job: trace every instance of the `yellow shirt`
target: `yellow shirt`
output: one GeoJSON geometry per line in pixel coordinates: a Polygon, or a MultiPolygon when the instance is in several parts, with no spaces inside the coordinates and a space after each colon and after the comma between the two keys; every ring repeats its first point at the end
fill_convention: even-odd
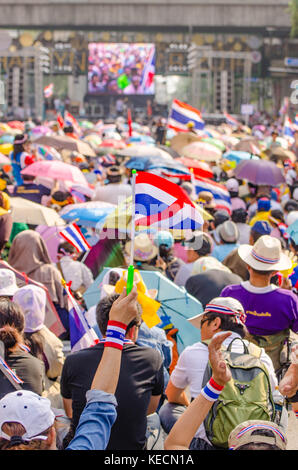
{"type": "Polygon", "coordinates": [[[270,211],[262,211],[260,212],[259,212],[250,220],[249,225],[252,226],[257,222],[260,221],[269,221],[270,211]]]}

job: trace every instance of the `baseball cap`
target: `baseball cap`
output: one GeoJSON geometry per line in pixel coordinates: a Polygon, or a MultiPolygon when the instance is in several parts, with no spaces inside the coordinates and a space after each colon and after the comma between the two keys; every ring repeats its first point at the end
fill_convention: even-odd
{"type": "Polygon", "coordinates": [[[55,415],[51,408],[51,403],[49,399],[42,397],[31,391],[27,390],[23,390],[21,391],[17,391],[6,394],[0,401],[0,437],[1,437],[10,441],[14,436],[7,435],[2,429],[3,424],[7,422],[16,422],[22,425],[26,431],[21,438],[22,440],[27,441],[37,439],[46,440],[47,436],[40,434],[42,433],[54,424],[55,415]]]}
{"type": "Polygon", "coordinates": [[[258,211],[269,211],[271,207],[271,204],[270,199],[266,198],[261,198],[258,200],[257,207],[258,211]]]}
{"type": "Polygon", "coordinates": [[[258,233],[262,235],[270,235],[272,228],[267,221],[257,221],[251,228],[251,230],[258,233]]]}
{"type": "Polygon", "coordinates": [[[239,185],[238,181],[234,178],[229,178],[226,183],[226,187],[229,192],[238,192],[239,190],[239,185]]]}
{"type": "Polygon", "coordinates": [[[202,319],[205,314],[209,312],[213,312],[221,314],[230,315],[235,317],[237,323],[244,325],[245,323],[246,317],[243,306],[238,300],[231,297],[216,297],[209,302],[206,306],[204,312],[197,315],[188,319],[189,322],[195,327],[200,329],[202,319]]]}
{"type": "Polygon", "coordinates": [[[287,442],[286,436],[280,426],[275,423],[271,421],[255,420],[250,420],[239,424],[234,430],[230,433],[228,441],[230,451],[231,450],[236,450],[246,444],[251,444],[256,443],[263,444],[267,444],[278,447],[281,450],[286,450],[287,442]],[[268,435],[263,435],[266,430],[268,435]]]}
{"type": "Polygon", "coordinates": [[[8,269],[0,269],[0,296],[13,296],[18,289],[18,287],[16,283],[16,278],[14,272],[8,269]]]}
{"type": "Polygon", "coordinates": [[[226,221],[230,219],[229,214],[224,210],[219,210],[214,213],[214,226],[216,227],[226,221]]]}

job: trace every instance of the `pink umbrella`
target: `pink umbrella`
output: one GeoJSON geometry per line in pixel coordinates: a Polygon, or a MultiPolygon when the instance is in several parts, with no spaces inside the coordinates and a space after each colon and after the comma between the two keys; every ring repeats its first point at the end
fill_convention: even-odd
{"type": "Polygon", "coordinates": [[[181,151],[182,156],[184,157],[198,160],[218,162],[222,156],[222,152],[213,145],[205,142],[193,142],[193,143],[186,145],[181,151]]]}
{"type": "Polygon", "coordinates": [[[31,132],[35,135],[45,135],[52,131],[51,130],[49,127],[41,125],[42,126],[38,126],[34,128],[33,128],[31,132]]]}
{"type": "Polygon", "coordinates": [[[0,164],[11,164],[11,160],[6,156],[1,153],[0,154],[0,164]]]}
{"type": "Polygon", "coordinates": [[[33,163],[21,171],[21,174],[38,176],[52,179],[57,180],[62,180],[71,181],[77,184],[81,184],[88,187],[88,183],[85,177],[79,168],[67,163],[55,160],[49,161],[44,160],[33,163]]]}

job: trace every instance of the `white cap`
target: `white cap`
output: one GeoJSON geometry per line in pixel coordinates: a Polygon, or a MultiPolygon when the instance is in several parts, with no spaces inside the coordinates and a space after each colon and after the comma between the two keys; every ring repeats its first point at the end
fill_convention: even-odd
{"type": "Polygon", "coordinates": [[[13,271],[9,269],[0,269],[0,296],[13,296],[18,289],[18,287],[16,283],[16,277],[13,271]]]}
{"type": "Polygon", "coordinates": [[[246,317],[243,306],[238,300],[231,297],[216,297],[209,302],[206,306],[204,312],[200,314],[188,319],[189,322],[195,327],[200,329],[201,325],[201,321],[204,315],[209,312],[213,312],[221,314],[230,315],[236,317],[236,322],[244,325],[246,317]]]}
{"type": "Polygon", "coordinates": [[[2,429],[3,424],[7,422],[16,422],[20,424],[25,428],[26,432],[21,436],[24,441],[29,441],[35,439],[47,440],[47,436],[43,435],[39,435],[42,433],[54,424],[55,416],[51,408],[51,403],[49,399],[41,397],[35,393],[27,390],[20,391],[17,391],[6,394],[0,401],[0,437],[10,441],[13,437],[6,434],[2,429]]]}
{"type": "Polygon", "coordinates": [[[239,185],[238,181],[234,178],[231,178],[226,181],[226,187],[228,191],[233,192],[238,192],[239,190],[239,185]]]}

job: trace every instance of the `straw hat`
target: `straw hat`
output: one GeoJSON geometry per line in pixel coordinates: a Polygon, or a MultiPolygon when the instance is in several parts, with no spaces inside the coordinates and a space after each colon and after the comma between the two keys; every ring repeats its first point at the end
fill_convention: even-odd
{"type": "Polygon", "coordinates": [[[197,315],[188,319],[189,322],[194,326],[199,329],[201,328],[201,322],[204,315],[209,312],[213,312],[221,314],[231,315],[236,317],[236,321],[244,325],[246,316],[242,305],[239,301],[233,298],[229,297],[218,297],[211,300],[206,306],[204,312],[197,315]]]}
{"type": "MultiPolygon", "coordinates": [[[[141,233],[135,237],[134,244],[134,260],[144,262],[149,261],[154,258],[158,255],[158,247],[156,247],[146,233],[141,233]]],[[[130,241],[125,244],[125,252],[130,255],[131,243],[130,241]]]]}
{"type": "Polygon", "coordinates": [[[262,235],[253,246],[247,245],[246,244],[242,245],[238,248],[238,253],[241,259],[249,266],[258,271],[281,271],[291,269],[292,263],[289,257],[282,253],[281,243],[280,243],[279,239],[266,235],[262,235]]]}

